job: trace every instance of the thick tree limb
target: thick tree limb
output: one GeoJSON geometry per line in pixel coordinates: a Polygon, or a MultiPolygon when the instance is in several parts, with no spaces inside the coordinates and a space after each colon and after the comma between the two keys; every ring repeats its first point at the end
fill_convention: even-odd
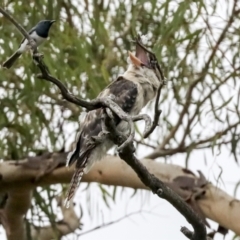
{"type": "MultiPolygon", "coordinates": [[[[26,238],[25,232],[24,217],[28,210],[31,205],[31,201],[32,193],[31,189],[25,188],[20,186],[18,187],[14,187],[9,191],[7,193],[8,196],[5,207],[4,206],[3,212],[5,219],[5,221],[3,221],[3,227],[8,230],[6,232],[8,240],[14,240],[18,239],[21,240],[26,238]]],[[[15,182],[15,186],[17,185],[15,182]]]]}
{"type": "MultiPolygon", "coordinates": [[[[144,159],[141,161],[150,173],[154,174],[159,179],[175,190],[180,196],[187,200],[193,196],[196,203],[202,211],[205,217],[208,218],[233,231],[238,235],[240,235],[240,227],[238,223],[240,222],[240,201],[229,195],[225,192],[209,183],[201,187],[194,186],[187,189],[182,189],[177,182],[179,182],[179,177],[186,177],[193,180],[194,183],[200,178],[194,175],[191,171],[176,165],[162,163],[144,159]],[[200,194],[194,195],[197,191],[200,194]]],[[[28,160],[20,161],[18,162],[26,164],[16,165],[15,161],[0,163],[0,193],[13,189],[16,185],[20,188],[34,188],[37,186],[44,186],[59,183],[69,183],[75,167],[69,169],[61,166],[64,166],[65,162],[66,153],[54,154],[55,161],[58,161],[58,165],[55,170],[46,174],[42,173],[42,176],[35,180],[37,175],[38,175],[41,163],[45,166],[46,162],[36,160],[33,168],[27,164],[28,160]]],[[[128,187],[136,189],[148,189],[139,179],[135,172],[123,161],[116,157],[112,156],[108,156],[101,161],[96,163],[89,173],[83,176],[82,182],[97,182],[102,184],[128,187]]],[[[52,160],[51,155],[49,160],[52,160]]]]}

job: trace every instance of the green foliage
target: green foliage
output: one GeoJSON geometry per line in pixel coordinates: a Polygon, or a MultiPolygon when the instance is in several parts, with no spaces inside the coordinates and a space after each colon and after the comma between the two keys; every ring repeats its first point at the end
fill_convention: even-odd
{"type": "MultiPolygon", "coordinates": [[[[209,56],[208,52],[213,50],[213,37],[214,25],[210,25],[210,16],[216,12],[216,5],[208,9],[203,1],[182,1],[178,3],[174,1],[153,1],[149,2],[139,1],[126,5],[124,1],[95,1],[91,3],[87,1],[50,1],[37,0],[27,5],[19,1],[17,3],[5,1],[4,5],[27,30],[41,19],[56,19],[57,21],[51,29],[50,38],[40,49],[51,72],[65,83],[73,93],[81,97],[89,99],[96,97],[100,90],[126,68],[127,50],[132,49],[131,42],[137,32],[147,33],[151,36],[149,47],[154,49],[163,66],[166,75],[169,81],[172,81],[173,89],[169,88],[162,97],[166,110],[161,116],[169,123],[164,126],[166,133],[171,131],[175,124],[169,117],[173,109],[167,100],[172,102],[176,101],[174,108],[175,114],[182,112],[182,107],[186,102],[186,94],[190,87],[199,77],[203,78],[194,87],[189,100],[191,111],[186,111],[185,116],[189,118],[195,115],[190,125],[198,118],[198,122],[202,121],[201,113],[208,109],[208,118],[223,124],[225,118],[220,117],[228,114],[227,105],[233,102],[233,95],[228,91],[229,97],[226,101],[224,84],[235,85],[235,79],[238,60],[236,60],[239,44],[234,46],[233,32],[238,30],[233,27],[223,35],[230,48],[223,51],[224,46],[219,45],[219,54],[215,53],[206,67],[204,65],[209,56]],[[226,61],[221,61],[228,53],[233,55],[232,65],[225,63],[230,61],[226,56],[226,61]],[[206,93],[211,94],[203,99],[206,93]]],[[[2,131],[0,142],[1,149],[0,157],[6,159],[18,159],[40,149],[57,150],[64,146],[64,133],[60,130],[62,126],[70,121],[78,123],[78,119],[81,109],[76,107],[66,118],[66,111],[69,107],[64,105],[57,88],[51,84],[36,78],[37,69],[32,62],[30,54],[24,54],[14,67],[8,71],[2,70],[0,80],[2,96],[1,105],[0,123],[2,131]]],[[[2,17],[0,21],[2,34],[0,45],[2,54],[0,61],[4,61],[17,47],[21,39],[20,34],[10,22],[2,17]]],[[[170,141],[172,146],[177,146],[177,140],[174,135],[170,141]]],[[[190,131],[184,141],[186,141],[194,131],[190,131]]],[[[182,122],[182,126],[186,128],[186,123],[182,122]]]]}

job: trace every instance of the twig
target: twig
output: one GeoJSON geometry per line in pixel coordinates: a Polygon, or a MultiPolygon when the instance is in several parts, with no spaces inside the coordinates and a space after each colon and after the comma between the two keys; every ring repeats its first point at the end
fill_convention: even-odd
{"type": "Polygon", "coordinates": [[[81,233],[77,235],[78,237],[89,233],[94,231],[97,230],[107,227],[111,225],[119,222],[133,215],[138,214],[142,212],[142,210],[138,211],[127,214],[124,216],[116,220],[108,222],[109,223],[104,223],[101,225],[95,227],[91,229],[81,233]]]}
{"type": "Polygon", "coordinates": [[[138,144],[140,144],[150,148],[154,149],[157,147],[153,145],[142,141],[143,140],[133,140],[138,144]]]}
{"type": "Polygon", "coordinates": [[[198,114],[198,113],[200,109],[203,105],[213,94],[216,91],[223,85],[231,78],[233,74],[237,74],[235,72],[240,69],[240,67],[235,69],[234,73],[229,74],[226,78],[219,83],[213,88],[209,91],[209,92],[204,98],[204,99],[198,102],[194,113],[190,119],[188,121],[186,129],[184,130],[184,134],[180,143],[179,146],[184,146],[185,144],[185,140],[189,132],[191,125],[195,119],[198,114]]]}

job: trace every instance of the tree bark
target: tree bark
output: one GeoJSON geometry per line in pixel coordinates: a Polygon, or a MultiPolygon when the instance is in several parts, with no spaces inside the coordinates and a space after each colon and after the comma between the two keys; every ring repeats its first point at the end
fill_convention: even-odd
{"type": "MultiPolygon", "coordinates": [[[[210,219],[218,223],[222,226],[231,230],[240,236],[240,201],[229,195],[225,192],[210,183],[206,183],[200,180],[204,177],[194,175],[191,171],[176,165],[161,163],[145,159],[141,161],[147,168],[149,172],[153,174],[168,185],[187,201],[190,201],[193,207],[199,207],[205,217],[210,219]]],[[[47,173],[43,170],[39,176],[39,169],[43,169],[39,163],[39,168],[36,168],[37,162],[33,169],[27,164],[28,160],[19,161],[20,165],[15,165],[13,161],[0,163],[0,174],[1,178],[0,183],[0,192],[6,192],[15,189],[16,187],[33,188],[37,186],[41,186],[59,183],[69,183],[73,172],[74,168],[67,168],[62,166],[62,161],[60,161],[61,164],[51,171],[47,173]]],[[[111,156],[107,156],[106,158],[96,163],[89,173],[83,176],[82,182],[96,182],[109,185],[129,187],[136,189],[147,189],[145,185],[141,182],[134,171],[123,161],[117,157],[111,156]]],[[[55,154],[55,159],[65,159],[66,153],[55,154]]],[[[54,163],[53,157],[49,157],[46,161],[54,163]]],[[[45,163],[45,161],[38,161],[41,163],[45,163]]]]}
{"type": "Polygon", "coordinates": [[[5,221],[3,221],[3,226],[6,230],[7,239],[9,240],[13,240],[20,239],[18,240],[26,239],[24,217],[31,205],[31,199],[32,193],[31,189],[26,189],[20,186],[12,189],[7,193],[8,197],[6,203],[6,204],[3,210],[3,213],[5,217],[5,221]]]}

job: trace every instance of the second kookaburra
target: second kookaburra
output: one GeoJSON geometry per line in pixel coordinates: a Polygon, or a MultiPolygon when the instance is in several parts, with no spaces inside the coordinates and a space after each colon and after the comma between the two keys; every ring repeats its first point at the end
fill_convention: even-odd
{"type": "MultiPolygon", "coordinates": [[[[137,115],[146,104],[155,97],[156,94],[162,80],[159,65],[155,56],[155,55],[145,49],[138,39],[136,42],[136,51],[135,56],[133,53],[129,52],[130,63],[127,70],[120,76],[103,90],[97,97],[103,97],[114,96],[114,101],[127,113],[131,115],[137,115]]],[[[102,129],[101,121],[104,110],[101,108],[88,112],[83,122],[76,146],[75,150],[68,155],[67,166],[70,166],[76,162],[75,172],[72,178],[67,196],[67,202],[72,198],[84,172],[88,172],[93,163],[105,156],[107,152],[114,144],[109,138],[106,138],[104,142],[100,143],[92,141],[92,137],[98,136],[102,129]]],[[[128,133],[128,124],[125,122],[119,119],[115,121],[118,132],[128,133]]]]}

